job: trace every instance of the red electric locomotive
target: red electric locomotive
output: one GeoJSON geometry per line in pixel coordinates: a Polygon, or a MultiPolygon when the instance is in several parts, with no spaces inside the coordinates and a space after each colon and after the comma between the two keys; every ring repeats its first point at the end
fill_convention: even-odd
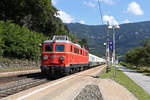
{"type": "Polygon", "coordinates": [[[72,73],[76,71],[82,70],[84,67],[88,67],[89,60],[89,56],[88,51],[83,48],[80,47],[80,45],[72,43],[69,37],[65,36],[54,36],[52,40],[50,40],[44,41],[43,46],[41,69],[41,71],[43,74],[47,74],[52,77],[57,74],[67,74],[72,73]]]}

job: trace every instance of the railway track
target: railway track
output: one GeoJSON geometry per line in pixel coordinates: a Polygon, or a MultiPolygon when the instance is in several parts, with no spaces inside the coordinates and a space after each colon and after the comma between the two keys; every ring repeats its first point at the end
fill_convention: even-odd
{"type": "Polygon", "coordinates": [[[43,84],[50,81],[50,79],[48,79],[40,74],[41,73],[36,73],[34,74],[30,74],[26,75],[16,76],[8,77],[0,78],[0,99],[6,97],[10,95],[12,95],[21,91],[37,86],[41,84],[43,84]]]}
{"type": "Polygon", "coordinates": [[[10,95],[12,95],[16,93],[18,93],[24,90],[26,90],[33,87],[40,85],[53,80],[58,79],[64,76],[55,76],[55,78],[50,78],[46,76],[43,76],[42,73],[33,73],[31,74],[22,75],[14,76],[4,77],[0,77],[0,99],[6,97],[10,95]]]}
{"type": "Polygon", "coordinates": [[[35,73],[33,74],[29,74],[16,76],[6,77],[1,77],[0,80],[0,99],[6,97],[10,95],[12,95],[16,93],[18,93],[24,90],[40,85],[53,80],[58,79],[64,76],[55,76],[55,78],[52,78],[52,79],[42,75],[41,73],[35,73]]]}

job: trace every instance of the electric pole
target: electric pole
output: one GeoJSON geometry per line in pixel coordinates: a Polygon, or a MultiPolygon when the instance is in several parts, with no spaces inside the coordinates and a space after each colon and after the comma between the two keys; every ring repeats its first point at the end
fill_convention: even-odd
{"type": "Polygon", "coordinates": [[[108,73],[109,64],[110,58],[109,45],[109,36],[110,38],[109,33],[109,27],[108,29],[109,25],[109,22],[107,20],[107,23],[106,28],[107,26],[106,30],[107,28],[106,37],[107,41],[106,46],[106,65],[107,63],[106,69],[106,73],[108,73]]]}

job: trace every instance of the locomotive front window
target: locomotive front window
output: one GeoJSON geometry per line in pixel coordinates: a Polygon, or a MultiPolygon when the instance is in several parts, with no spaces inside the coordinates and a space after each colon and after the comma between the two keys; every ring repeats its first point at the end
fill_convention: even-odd
{"type": "Polygon", "coordinates": [[[64,45],[56,45],[55,47],[55,51],[62,51],[60,52],[64,51],[64,45]]]}
{"type": "Polygon", "coordinates": [[[53,50],[53,45],[45,45],[45,52],[49,52],[53,50]]]}

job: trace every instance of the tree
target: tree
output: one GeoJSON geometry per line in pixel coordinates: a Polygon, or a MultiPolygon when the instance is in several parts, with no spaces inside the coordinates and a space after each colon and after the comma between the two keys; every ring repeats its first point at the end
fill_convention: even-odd
{"type": "Polygon", "coordinates": [[[4,55],[3,54],[3,52],[4,42],[2,41],[2,37],[0,35],[0,56],[4,55]]]}
{"type": "Polygon", "coordinates": [[[88,43],[86,39],[84,38],[80,40],[79,43],[79,44],[88,50],[88,43]]]}
{"type": "Polygon", "coordinates": [[[127,52],[125,56],[127,62],[134,65],[139,66],[149,66],[150,64],[150,51],[149,53],[150,49],[150,39],[148,38],[143,41],[143,46],[140,46],[133,49],[127,52]]]}
{"type": "Polygon", "coordinates": [[[30,59],[34,59],[41,53],[39,45],[41,43],[45,40],[47,39],[44,35],[40,33],[32,32],[26,28],[24,27],[20,27],[19,25],[13,24],[10,22],[6,22],[0,21],[0,37],[1,35],[0,42],[0,46],[3,48],[0,48],[1,51],[3,51],[3,56],[6,57],[10,57],[17,58],[22,59],[20,58],[30,59]]]}
{"type": "Polygon", "coordinates": [[[24,26],[33,31],[37,32],[42,33],[48,36],[52,36],[55,34],[65,34],[69,33],[68,29],[67,28],[58,17],[55,16],[58,15],[57,10],[54,6],[52,6],[51,0],[0,0],[0,20],[6,21],[8,20],[12,20],[12,22],[21,25],[19,26],[24,26]]]}
{"type": "Polygon", "coordinates": [[[145,60],[148,66],[149,64],[150,66],[150,51],[149,53],[150,49],[150,38],[148,38],[143,41],[145,49],[146,49],[145,56],[146,56],[145,60]]]}
{"type": "Polygon", "coordinates": [[[2,55],[2,52],[5,57],[23,58],[30,59],[35,59],[41,52],[40,53],[39,43],[41,43],[48,38],[52,37],[54,35],[66,35],[70,37],[71,37],[73,41],[75,39],[73,35],[69,33],[69,32],[68,28],[64,25],[60,18],[56,17],[58,15],[57,11],[58,11],[52,4],[51,0],[0,0],[0,20],[4,20],[0,22],[0,55],[2,55]]]}

